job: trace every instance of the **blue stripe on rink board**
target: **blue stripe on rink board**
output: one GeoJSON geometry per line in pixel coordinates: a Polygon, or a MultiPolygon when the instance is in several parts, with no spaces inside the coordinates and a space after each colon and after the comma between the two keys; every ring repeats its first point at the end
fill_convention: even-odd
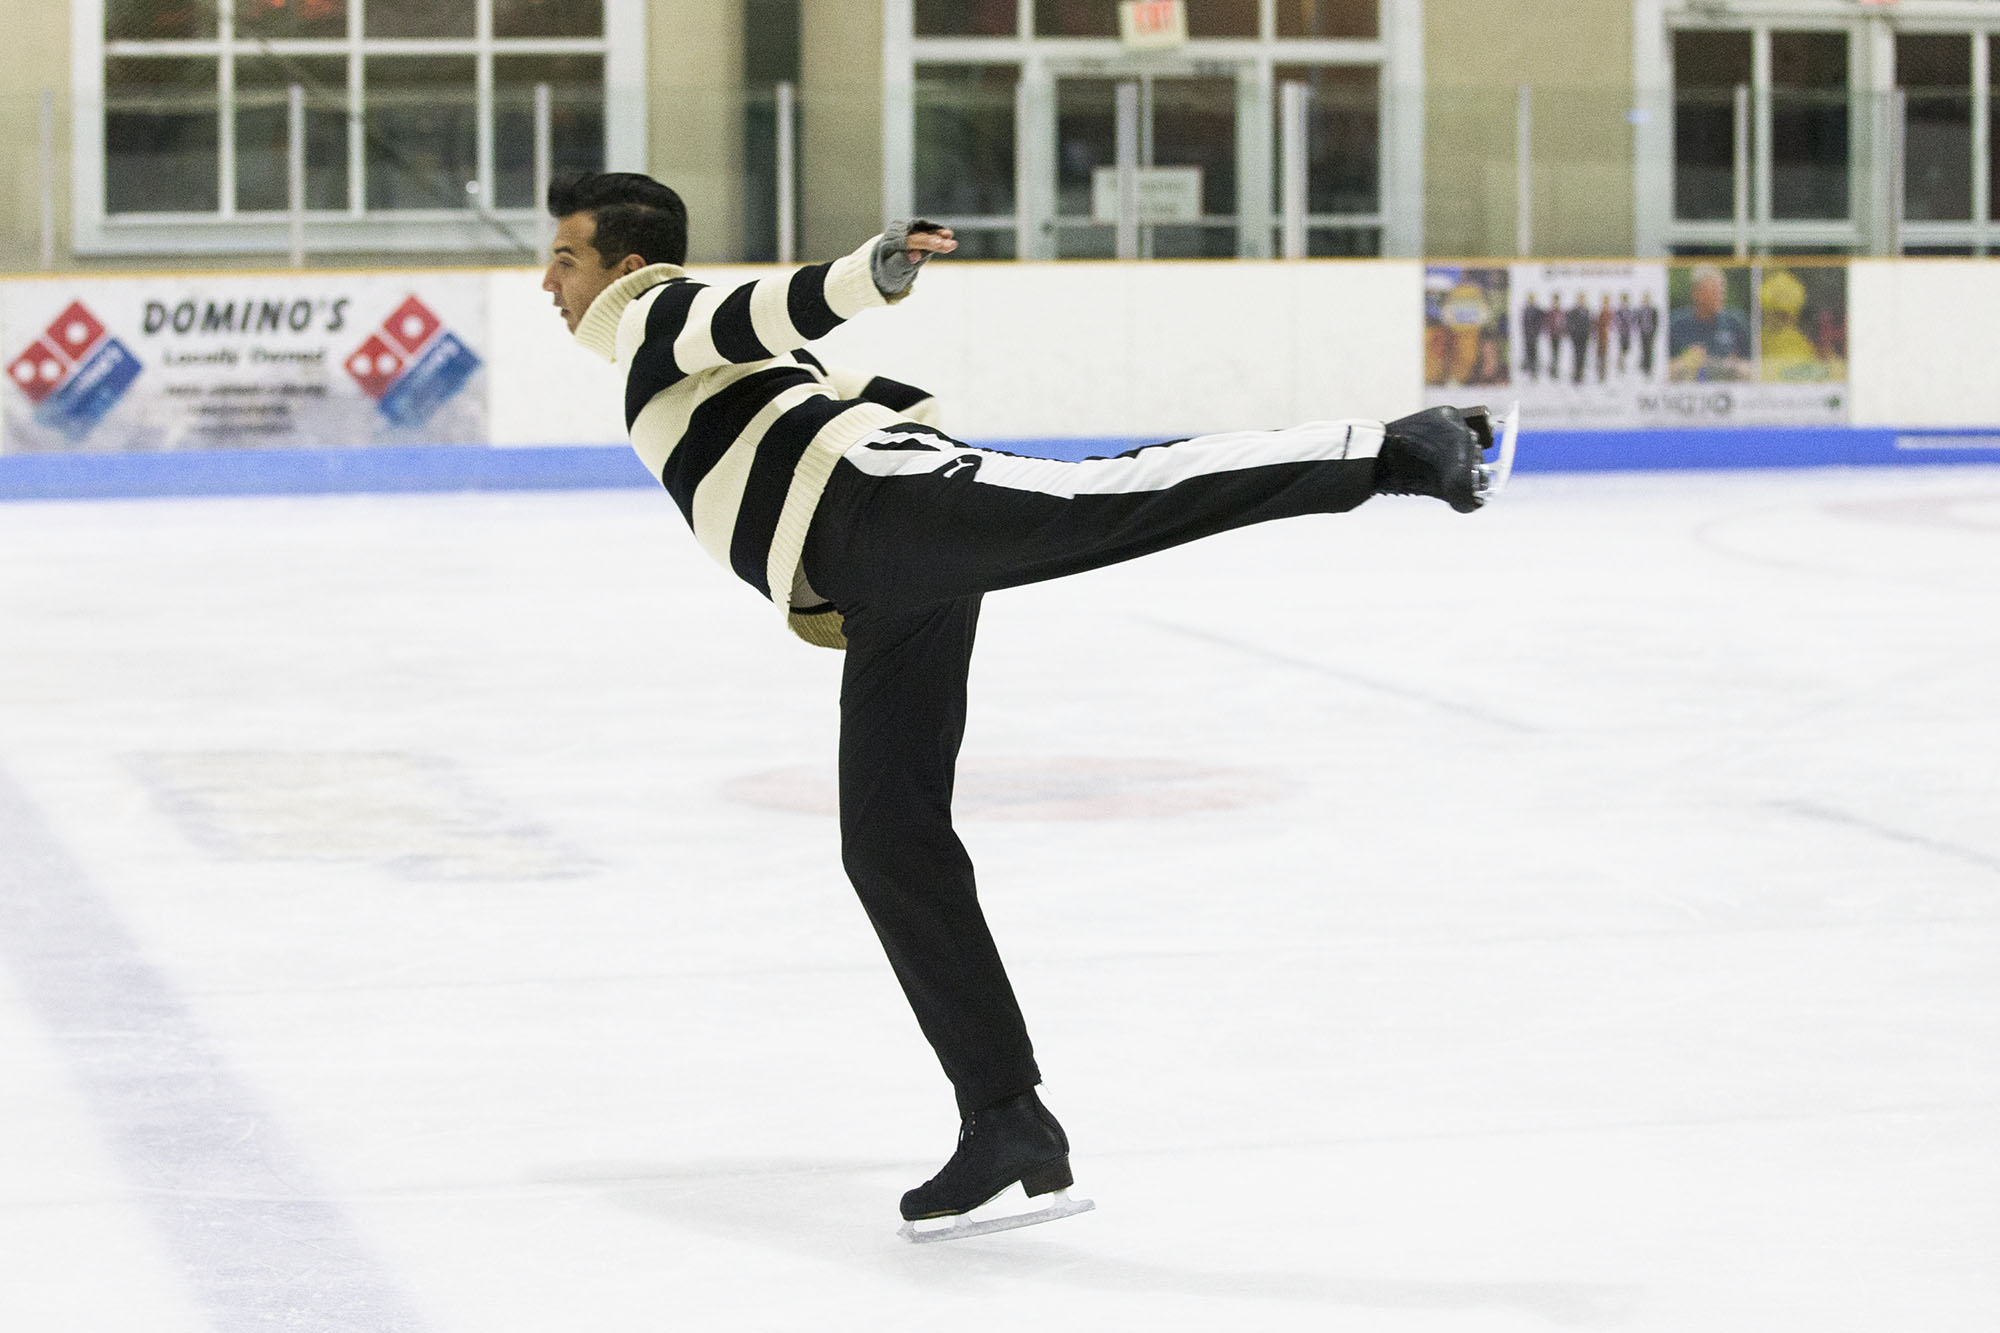
{"type": "Polygon", "coordinates": [[[212,1328],[232,1333],[283,1327],[357,1333],[416,1330],[420,1325],[403,1293],[378,1265],[344,1213],[313,1184],[308,1166],[228,1062],[168,976],[154,965],[18,785],[0,773],[0,957],[25,1007],[46,1029],[131,1188],[129,1202],[145,1212],[212,1328]]]}
{"type": "Polygon", "coordinates": [[[481,446],[420,446],[106,454],[0,456],[0,499],[44,499],[173,496],[563,489],[659,486],[626,444],[497,448],[481,446]]]}
{"type": "Polygon", "coordinates": [[[2000,462],[2000,431],[1936,430],[1828,427],[1792,428],[1611,431],[1537,431],[1522,429],[1515,470],[1527,472],[1580,472],[1626,470],[1789,468],[1793,467],[2000,462]]]}
{"type": "MultiPolygon", "coordinates": [[[[0,500],[173,496],[566,489],[658,486],[626,444],[575,446],[399,446],[114,454],[0,455],[0,500]]],[[[1896,429],[1802,428],[1612,431],[1522,431],[1517,471],[1570,472],[2000,462],[2000,428],[1896,429]]],[[[1155,438],[971,439],[975,446],[1036,457],[1072,460],[1111,455],[1159,441],[1155,438]]]]}

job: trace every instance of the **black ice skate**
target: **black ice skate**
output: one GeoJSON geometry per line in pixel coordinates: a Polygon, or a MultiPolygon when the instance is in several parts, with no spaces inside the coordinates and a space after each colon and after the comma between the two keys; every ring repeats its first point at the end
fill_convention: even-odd
{"type": "Polygon", "coordinates": [[[964,1117],[955,1152],[935,1178],[903,1195],[900,1211],[906,1222],[899,1234],[917,1242],[951,1239],[1033,1225],[1092,1210],[1094,1201],[1069,1199],[1067,1189],[1074,1182],[1068,1159],[1069,1144],[1061,1127],[1032,1090],[964,1117]],[[1024,1199],[1046,1205],[1023,1212],[1008,1208],[1024,1199]],[[1003,1200],[1019,1185],[1021,1196],[1003,1200]]]}
{"type": "Polygon", "coordinates": [[[1518,428],[1518,405],[1496,423],[1486,407],[1456,408],[1447,406],[1434,408],[1388,423],[1377,460],[1375,493],[1421,495],[1442,499],[1458,512],[1469,513],[1486,505],[1504,486],[1511,472],[1518,428]]]}

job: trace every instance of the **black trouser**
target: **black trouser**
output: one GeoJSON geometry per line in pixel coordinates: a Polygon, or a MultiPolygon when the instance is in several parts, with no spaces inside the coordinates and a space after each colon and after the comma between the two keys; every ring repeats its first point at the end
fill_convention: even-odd
{"type": "Polygon", "coordinates": [[[973,450],[919,426],[890,428],[859,447],[837,466],[817,510],[804,551],[806,579],[843,612],[848,645],[842,686],[839,773],[843,861],[927,1039],[938,1055],[963,1114],[1024,1091],[1041,1081],[1024,1020],[980,907],[971,862],[951,823],[955,763],[965,727],[967,680],[981,593],[1108,565],[1224,530],[1276,518],[1351,509],[1370,496],[1379,430],[1371,423],[1323,423],[1290,431],[1201,437],[1105,460],[1057,463],[973,450]]]}

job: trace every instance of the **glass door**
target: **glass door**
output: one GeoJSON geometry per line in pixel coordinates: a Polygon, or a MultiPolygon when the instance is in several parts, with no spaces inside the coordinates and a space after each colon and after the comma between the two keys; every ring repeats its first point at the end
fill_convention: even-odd
{"type": "Polygon", "coordinates": [[[1231,74],[1063,74],[1053,80],[1055,133],[1054,252],[1060,258],[1114,258],[1118,252],[1119,87],[1128,85],[1139,177],[1138,258],[1234,258],[1239,252],[1237,77],[1231,74]]]}

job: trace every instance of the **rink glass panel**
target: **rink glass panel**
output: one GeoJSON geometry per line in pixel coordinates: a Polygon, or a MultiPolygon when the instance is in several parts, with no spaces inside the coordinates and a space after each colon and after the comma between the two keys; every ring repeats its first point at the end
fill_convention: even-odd
{"type": "Polygon", "coordinates": [[[603,58],[596,55],[496,55],[493,61],[494,197],[496,206],[504,208],[541,207],[534,190],[535,87],[540,83],[550,86],[550,128],[552,164],[557,171],[600,171],[604,169],[605,113],[603,58]]]}

